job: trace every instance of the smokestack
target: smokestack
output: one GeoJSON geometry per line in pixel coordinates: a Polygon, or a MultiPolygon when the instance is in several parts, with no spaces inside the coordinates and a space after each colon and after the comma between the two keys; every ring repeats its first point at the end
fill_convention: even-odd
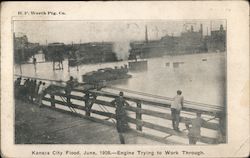
{"type": "Polygon", "coordinates": [[[222,23],[220,26],[220,31],[223,31],[224,29],[222,23]]]}
{"type": "Polygon", "coordinates": [[[145,27],[145,40],[147,44],[148,42],[148,38],[147,25],[145,27]]]}
{"type": "Polygon", "coordinates": [[[203,24],[200,24],[200,31],[202,37],[203,35],[203,24]]]}
{"type": "Polygon", "coordinates": [[[191,25],[191,32],[193,32],[194,28],[193,30],[193,25],[191,25]]]}
{"type": "Polygon", "coordinates": [[[210,21],[210,33],[212,30],[212,21],[210,21]]]}

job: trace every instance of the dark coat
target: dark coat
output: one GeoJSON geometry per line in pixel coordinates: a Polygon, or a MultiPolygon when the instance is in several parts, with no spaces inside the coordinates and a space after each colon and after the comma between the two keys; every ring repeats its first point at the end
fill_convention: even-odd
{"type": "Polygon", "coordinates": [[[114,102],[116,106],[116,127],[118,132],[121,133],[126,132],[128,130],[128,126],[127,113],[124,107],[125,107],[125,104],[127,104],[123,97],[117,97],[114,101],[114,102]]]}

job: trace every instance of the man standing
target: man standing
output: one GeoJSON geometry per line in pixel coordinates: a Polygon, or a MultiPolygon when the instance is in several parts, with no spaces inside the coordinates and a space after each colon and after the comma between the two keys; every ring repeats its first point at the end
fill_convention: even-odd
{"type": "Polygon", "coordinates": [[[114,105],[115,105],[116,109],[116,125],[117,131],[119,135],[119,137],[121,144],[125,144],[124,135],[124,134],[128,129],[127,112],[126,114],[125,106],[129,106],[129,105],[125,100],[123,97],[123,92],[120,92],[118,97],[110,103],[114,105]]]}
{"type": "Polygon", "coordinates": [[[38,103],[39,107],[42,107],[42,100],[45,94],[46,87],[45,86],[45,82],[43,82],[42,85],[40,85],[38,92],[38,103]]]}
{"type": "Polygon", "coordinates": [[[26,79],[25,80],[24,85],[22,91],[23,92],[20,92],[21,96],[22,94],[24,98],[23,98],[26,102],[29,98],[29,91],[30,79],[28,78],[26,79]]]}
{"type": "Polygon", "coordinates": [[[179,90],[178,89],[177,94],[174,98],[173,102],[171,104],[171,109],[172,121],[173,129],[177,131],[179,131],[179,126],[180,116],[180,112],[183,106],[184,98],[181,94],[183,93],[181,92],[183,91],[179,90]]]}
{"type": "Polygon", "coordinates": [[[75,82],[74,84],[74,79],[71,75],[70,78],[66,83],[65,92],[65,93],[67,96],[66,95],[67,100],[67,104],[70,104],[70,96],[68,95],[70,95],[73,88],[74,88],[75,82]]]}
{"type": "Polygon", "coordinates": [[[41,84],[42,86],[42,81],[39,81],[39,82],[35,89],[36,102],[38,102],[39,98],[38,92],[40,88],[41,84]]]}
{"type": "Polygon", "coordinates": [[[35,73],[36,71],[36,67],[37,61],[35,57],[33,57],[33,62],[35,73]]]}
{"type": "Polygon", "coordinates": [[[201,135],[201,127],[203,123],[204,125],[205,119],[204,121],[201,117],[201,113],[197,113],[197,115],[196,113],[197,117],[193,119],[189,120],[191,121],[186,123],[186,128],[187,128],[189,132],[188,133],[189,140],[189,144],[196,144],[196,142],[200,139],[201,135]],[[191,128],[190,126],[191,124],[191,128]]]}
{"type": "Polygon", "coordinates": [[[21,77],[20,77],[18,78],[17,79],[14,83],[14,87],[15,97],[17,97],[17,99],[20,95],[19,96],[21,84],[21,77]]]}

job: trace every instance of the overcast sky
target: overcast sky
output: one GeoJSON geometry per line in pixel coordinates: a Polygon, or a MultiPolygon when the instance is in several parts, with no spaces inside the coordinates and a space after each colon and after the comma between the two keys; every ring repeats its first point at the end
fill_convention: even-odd
{"type": "MultiPolygon", "coordinates": [[[[83,42],[104,41],[123,42],[127,41],[140,40],[145,39],[145,24],[148,28],[148,35],[149,39],[159,39],[163,36],[167,34],[171,35],[172,33],[176,36],[190,27],[191,23],[194,27],[195,31],[199,30],[201,22],[203,25],[203,32],[206,36],[207,30],[210,32],[210,21],[206,20],[202,21],[169,21],[160,20],[156,21],[14,21],[14,31],[17,35],[24,34],[28,36],[29,42],[37,42],[41,44],[45,44],[47,39],[47,43],[56,42],[62,42],[66,44],[73,42],[76,43],[83,42]]],[[[225,21],[217,20],[213,20],[212,25],[213,29],[218,29],[220,24],[223,24],[225,28],[225,21]]]]}

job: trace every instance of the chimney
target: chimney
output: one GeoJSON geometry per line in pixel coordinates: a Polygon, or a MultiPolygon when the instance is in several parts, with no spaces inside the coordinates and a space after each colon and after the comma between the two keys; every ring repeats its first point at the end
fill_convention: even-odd
{"type": "Polygon", "coordinates": [[[191,32],[193,32],[194,31],[193,26],[192,24],[191,26],[191,32]]]}
{"type": "Polygon", "coordinates": [[[203,35],[203,24],[200,24],[200,31],[202,37],[203,35]]]}
{"type": "Polygon", "coordinates": [[[212,21],[210,21],[210,32],[212,32],[212,21]]]}

